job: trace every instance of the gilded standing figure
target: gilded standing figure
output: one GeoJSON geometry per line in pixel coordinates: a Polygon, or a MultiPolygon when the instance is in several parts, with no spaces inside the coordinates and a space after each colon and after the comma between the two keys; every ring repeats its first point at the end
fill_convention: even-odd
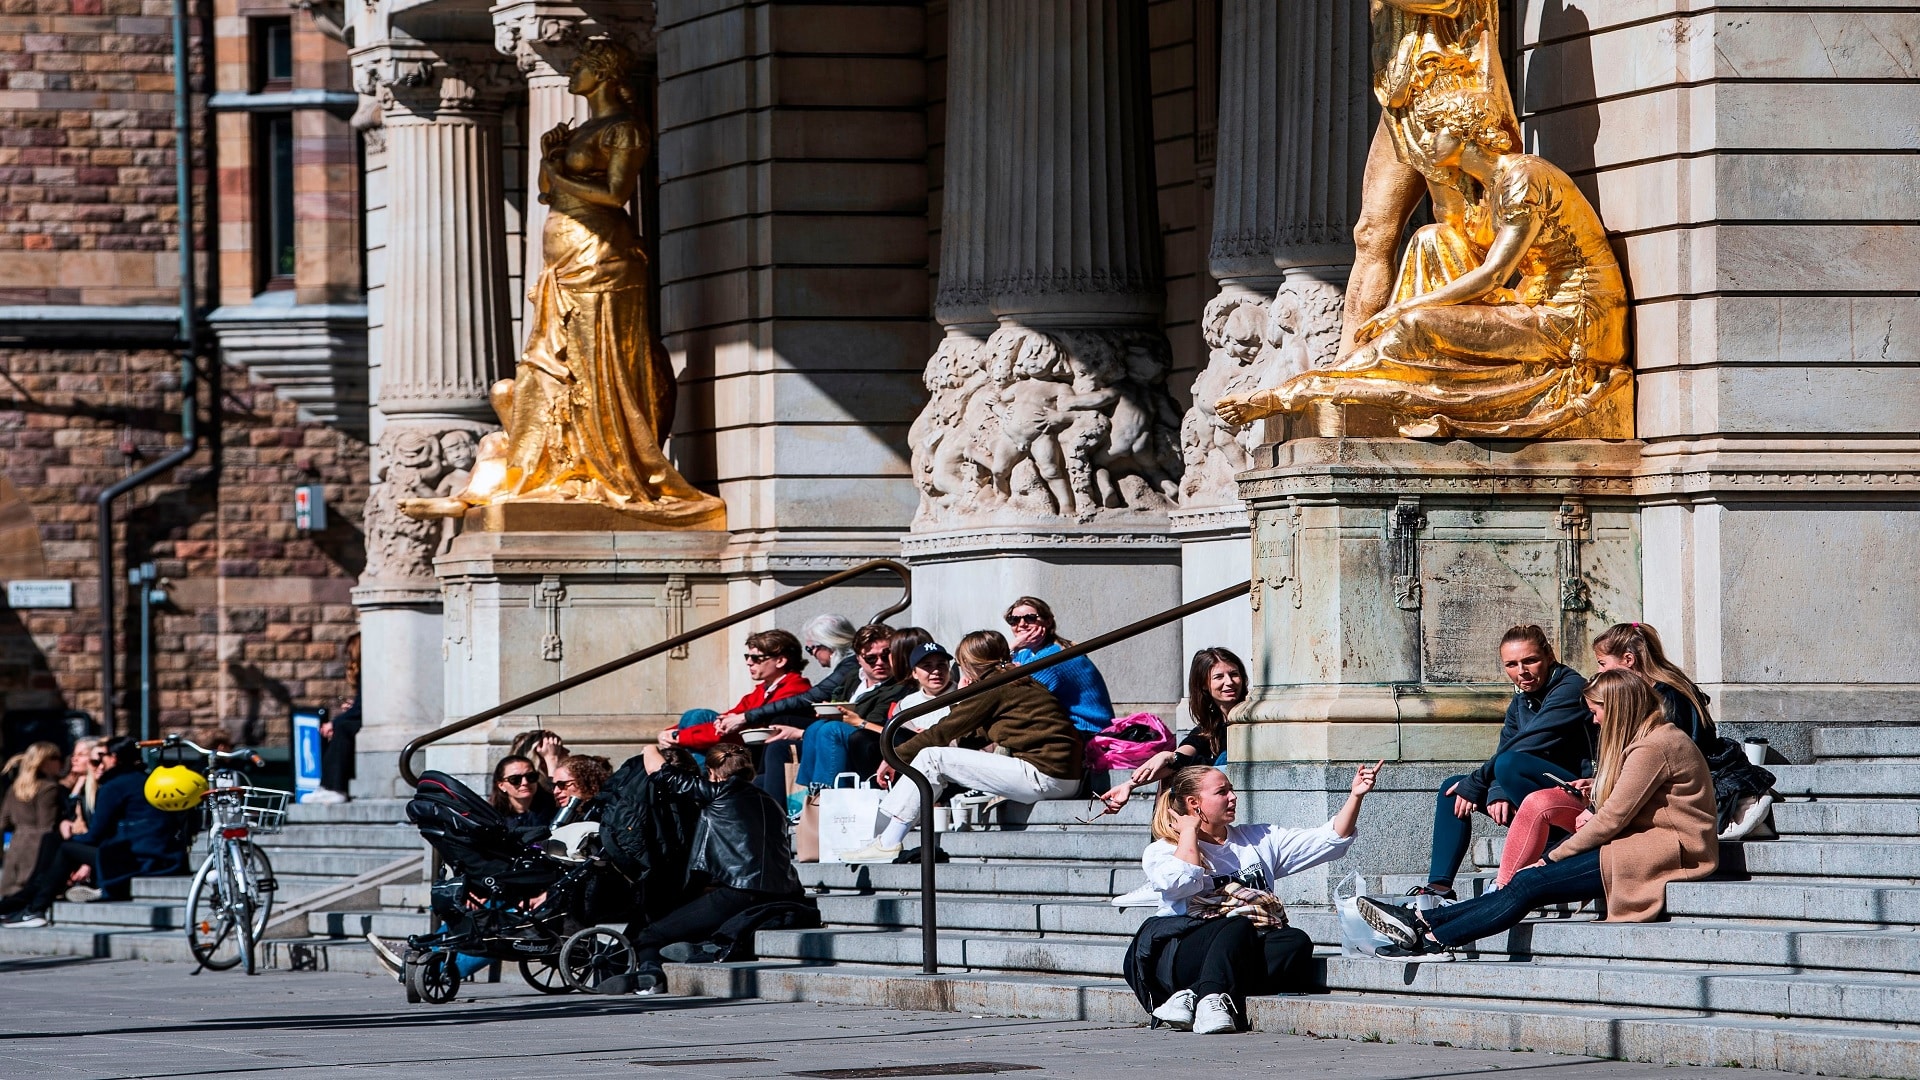
{"type": "Polygon", "coordinates": [[[528,295],[533,305],[527,344],[513,378],[493,384],[491,399],[505,430],[484,440],[466,489],[449,498],[409,500],[409,516],[453,516],[475,507],[515,502],[600,504],[647,528],[724,528],[725,504],[689,484],[666,457],[661,447],[672,417],[674,382],[667,356],[650,329],[648,264],[628,208],[650,146],[650,130],[634,113],[628,81],[633,56],[616,42],[589,41],[570,70],[570,90],[591,102],[591,117],[577,127],[562,122],[541,137],[540,200],[551,208],[541,236],[545,267],[528,295]]]}

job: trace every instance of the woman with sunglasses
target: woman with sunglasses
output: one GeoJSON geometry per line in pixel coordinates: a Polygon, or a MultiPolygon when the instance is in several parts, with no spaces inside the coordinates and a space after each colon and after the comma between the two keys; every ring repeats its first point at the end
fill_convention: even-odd
{"type": "MultiPolygon", "coordinates": [[[[1075,726],[1084,736],[1097,733],[1112,723],[1114,712],[1109,692],[1102,676],[1089,657],[1082,656],[1034,673],[1033,679],[1052,693],[1067,711],[1075,726]]],[[[1053,611],[1044,600],[1025,595],[1010,605],[1004,616],[1012,636],[1012,663],[1024,665],[1061,651],[1073,643],[1058,636],[1053,611]]]]}
{"type": "Polygon", "coordinates": [[[699,753],[723,741],[740,742],[738,735],[746,713],[770,702],[802,694],[812,685],[801,672],[804,662],[799,640],[788,631],[776,629],[751,634],[747,639],[744,657],[748,674],[755,682],[754,688],[724,714],[715,714],[710,710],[691,710],[683,716],[677,729],[668,729],[660,733],[659,744],[662,748],[677,746],[699,753]]]}
{"type": "Polygon", "coordinates": [[[509,755],[496,764],[492,778],[491,804],[507,818],[510,825],[517,828],[525,826],[542,826],[550,820],[555,809],[553,797],[541,786],[541,776],[531,759],[521,755],[509,755]]]}

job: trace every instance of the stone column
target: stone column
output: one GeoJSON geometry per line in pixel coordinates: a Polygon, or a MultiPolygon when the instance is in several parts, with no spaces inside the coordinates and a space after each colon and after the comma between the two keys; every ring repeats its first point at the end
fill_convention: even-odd
{"type": "MultiPolygon", "coordinates": [[[[548,208],[537,200],[541,136],[561,122],[581,123],[591,116],[586,98],[568,92],[569,70],[580,46],[593,38],[611,38],[631,48],[637,56],[651,51],[654,34],[653,4],[629,0],[594,5],[593,16],[574,4],[537,0],[516,0],[491,8],[497,50],[512,59],[525,79],[527,96],[525,238],[524,274],[528,293],[543,267],[542,231],[548,208]]],[[[513,299],[528,312],[520,321],[523,327],[532,325],[530,305],[523,296],[513,299]]]]}
{"type": "Polygon", "coordinates": [[[406,740],[443,722],[441,593],[431,565],[448,537],[441,522],[416,522],[398,513],[398,503],[408,497],[448,493],[463,484],[477,438],[495,425],[486,392],[512,369],[500,132],[501,106],[512,81],[508,64],[485,46],[386,42],[357,51],[353,57],[359,91],[377,100],[383,120],[388,183],[387,256],[381,378],[376,401],[381,417],[365,520],[367,563],[353,600],[362,611],[364,727],[359,742],[358,792],[374,795],[392,794],[396,751],[406,740]]]}
{"type": "MultiPolygon", "coordinates": [[[[1298,371],[1332,362],[1339,346],[1342,289],[1352,257],[1352,236],[1374,116],[1368,77],[1369,31],[1365,5],[1339,0],[1221,0],[1219,126],[1210,270],[1221,286],[1202,318],[1210,362],[1196,380],[1181,435],[1185,472],[1172,527],[1184,544],[1185,594],[1191,599],[1251,576],[1247,516],[1233,477],[1251,466],[1249,454],[1269,434],[1265,424],[1237,432],[1220,425],[1210,405],[1227,393],[1278,383],[1298,371]]],[[[1249,648],[1248,609],[1238,604],[1196,616],[1186,625],[1190,649],[1212,644],[1249,648]]]]}
{"type": "MultiPolygon", "coordinates": [[[[923,499],[904,550],[932,580],[920,588],[915,620],[949,638],[998,620],[1005,603],[1025,592],[1051,600],[1066,636],[1084,637],[1121,622],[1101,597],[1123,592],[1142,611],[1178,602],[1177,550],[1164,532],[1178,490],[1177,409],[1165,386],[1171,351],[1157,324],[1164,301],[1153,167],[1144,5],[1119,0],[956,0],[950,7],[947,167],[938,313],[949,334],[927,370],[932,399],[911,434],[923,499]]],[[[1178,643],[1171,633],[1100,658],[1116,701],[1163,706],[1179,698],[1178,643]]]]}

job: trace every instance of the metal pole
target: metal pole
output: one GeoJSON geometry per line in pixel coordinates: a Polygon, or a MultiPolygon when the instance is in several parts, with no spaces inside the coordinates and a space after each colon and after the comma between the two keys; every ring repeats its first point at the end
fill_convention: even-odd
{"type": "Polygon", "coordinates": [[[155,564],[147,561],[137,569],[129,572],[129,584],[139,590],[140,604],[140,738],[150,739],[154,738],[152,708],[152,623],[153,583],[157,575],[155,564]]]}
{"type": "Polygon", "coordinates": [[[1006,669],[939,698],[895,713],[886,723],[880,736],[880,750],[885,761],[920,790],[921,872],[921,915],[923,942],[923,974],[938,974],[936,902],[936,835],[933,828],[933,793],[927,777],[896,754],[895,735],[906,722],[941,709],[950,709],[961,702],[1059,664],[1247,594],[1253,585],[1249,580],[1179,606],[1161,612],[1034,661],[1006,669]]]}

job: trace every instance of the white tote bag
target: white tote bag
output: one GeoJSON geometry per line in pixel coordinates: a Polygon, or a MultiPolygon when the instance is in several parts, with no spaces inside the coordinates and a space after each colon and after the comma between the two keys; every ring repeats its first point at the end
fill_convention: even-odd
{"type": "Polygon", "coordinates": [[[872,842],[883,829],[880,806],[886,792],[873,788],[856,773],[844,772],[837,775],[833,787],[822,789],[818,794],[819,855],[821,862],[841,862],[843,853],[856,850],[872,842]]]}

